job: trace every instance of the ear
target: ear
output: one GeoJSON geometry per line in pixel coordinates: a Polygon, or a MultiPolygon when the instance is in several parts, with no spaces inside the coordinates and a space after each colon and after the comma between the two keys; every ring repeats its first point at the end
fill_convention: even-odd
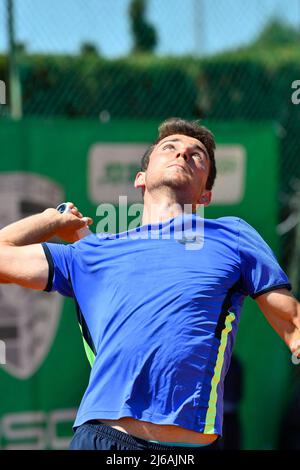
{"type": "Polygon", "coordinates": [[[138,172],[135,178],[134,186],[136,189],[140,188],[144,189],[145,187],[145,172],[140,172],[142,171],[138,172]]]}
{"type": "Polygon", "coordinates": [[[212,196],[212,192],[210,191],[204,191],[200,197],[199,204],[203,204],[204,206],[208,206],[210,204],[212,196]]]}

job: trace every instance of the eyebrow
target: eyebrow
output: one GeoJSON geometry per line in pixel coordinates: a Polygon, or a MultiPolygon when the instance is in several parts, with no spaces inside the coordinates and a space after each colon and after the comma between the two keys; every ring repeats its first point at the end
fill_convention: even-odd
{"type": "MultiPolygon", "coordinates": [[[[194,144],[193,147],[205,153],[206,156],[209,160],[209,155],[207,150],[204,145],[202,148],[199,144],[194,144]]],[[[159,142],[159,147],[164,144],[168,142],[183,142],[178,138],[174,138],[176,139],[169,139],[160,143],[159,142]]]]}

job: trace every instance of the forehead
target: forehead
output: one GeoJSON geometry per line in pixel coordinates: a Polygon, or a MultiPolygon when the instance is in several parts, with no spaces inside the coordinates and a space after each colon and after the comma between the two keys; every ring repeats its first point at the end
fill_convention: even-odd
{"type": "Polygon", "coordinates": [[[182,143],[186,145],[196,145],[206,150],[206,149],[203,143],[197,139],[193,137],[181,134],[172,134],[162,139],[157,145],[158,146],[159,146],[165,142],[170,141],[177,141],[178,143],[182,143]]]}

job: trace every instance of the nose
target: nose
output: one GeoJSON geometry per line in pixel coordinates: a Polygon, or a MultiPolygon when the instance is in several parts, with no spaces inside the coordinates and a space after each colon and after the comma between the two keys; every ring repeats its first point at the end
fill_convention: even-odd
{"type": "Polygon", "coordinates": [[[182,150],[177,152],[176,158],[182,157],[185,161],[188,161],[190,158],[189,152],[187,148],[183,148],[182,150]]]}

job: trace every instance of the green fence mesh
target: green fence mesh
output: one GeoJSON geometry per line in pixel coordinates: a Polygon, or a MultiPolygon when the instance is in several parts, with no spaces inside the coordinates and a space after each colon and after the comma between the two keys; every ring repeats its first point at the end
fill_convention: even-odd
{"type": "MultiPolygon", "coordinates": [[[[293,192],[293,180],[299,177],[298,157],[300,148],[299,137],[300,106],[291,103],[292,83],[300,77],[299,51],[300,33],[296,23],[288,22],[289,17],[284,18],[288,3],[293,16],[300,10],[297,0],[266,0],[259,2],[188,0],[184,1],[170,0],[159,2],[152,0],[71,0],[63,2],[29,0],[27,2],[0,0],[0,49],[4,50],[0,58],[0,78],[7,83],[7,97],[10,93],[9,72],[7,14],[9,4],[13,4],[14,48],[21,83],[23,116],[90,118],[104,120],[118,118],[161,118],[178,115],[188,117],[228,120],[272,120],[277,124],[281,148],[281,218],[285,217],[289,211],[285,202],[285,194],[293,192]],[[244,37],[240,32],[250,23],[253,31],[244,37]],[[242,39],[233,41],[238,32],[242,39]]],[[[9,106],[0,106],[2,116],[9,114],[9,106]]]]}

